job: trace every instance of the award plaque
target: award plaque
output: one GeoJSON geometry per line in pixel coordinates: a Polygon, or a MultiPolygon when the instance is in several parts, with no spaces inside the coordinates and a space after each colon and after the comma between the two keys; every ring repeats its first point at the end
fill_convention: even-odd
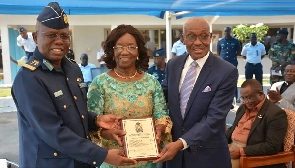
{"type": "Polygon", "coordinates": [[[148,118],[124,119],[123,119],[121,124],[122,128],[126,133],[126,134],[123,138],[124,150],[125,154],[128,158],[133,159],[140,161],[145,160],[145,161],[150,160],[156,160],[159,153],[159,149],[156,140],[156,136],[154,124],[154,121],[152,117],[148,118]]]}

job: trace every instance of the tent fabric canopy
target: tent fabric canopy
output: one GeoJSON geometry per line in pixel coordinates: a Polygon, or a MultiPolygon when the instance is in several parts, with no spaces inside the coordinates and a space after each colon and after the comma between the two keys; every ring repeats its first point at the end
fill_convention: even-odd
{"type": "MultiPolygon", "coordinates": [[[[182,17],[198,16],[213,16],[217,15],[222,16],[258,16],[291,15],[295,15],[295,1],[293,0],[235,0],[162,0],[91,0],[58,0],[59,4],[63,7],[68,15],[115,15],[113,14],[148,15],[163,18],[164,14],[164,11],[191,11],[191,13],[183,15],[182,17]]],[[[27,15],[36,15],[51,1],[47,0],[25,0],[27,1],[19,0],[0,0],[0,14],[27,15]]]]}

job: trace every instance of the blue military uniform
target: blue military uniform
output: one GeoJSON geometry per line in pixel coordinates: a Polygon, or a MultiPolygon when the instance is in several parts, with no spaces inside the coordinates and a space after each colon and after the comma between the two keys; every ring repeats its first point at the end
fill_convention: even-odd
{"type": "Polygon", "coordinates": [[[241,46],[239,42],[236,38],[230,37],[232,38],[226,39],[227,38],[222,38],[222,39],[218,41],[217,46],[217,51],[220,52],[220,57],[233,65],[237,67],[238,63],[237,58],[237,52],[240,52],[241,50],[241,46]]]}
{"type": "MultiPolygon", "coordinates": [[[[152,75],[161,83],[162,83],[165,78],[165,74],[166,74],[165,70],[166,69],[162,70],[158,67],[156,65],[153,65],[148,69],[147,73],[151,74],[152,75]]],[[[165,57],[166,53],[165,55],[166,51],[164,49],[160,49],[153,52],[153,54],[154,57],[165,57]]]]}
{"type": "MultiPolygon", "coordinates": [[[[100,147],[90,141],[89,134],[89,130],[93,130],[97,129],[95,123],[95,113],[87,111],[86,89],[78,83],[83,82],[83,76],[77,64],[65,57],[61,61],[61,68],[56,68],[40,53],[37,47],[33,55],[23,67],[19,71],[14,81],[12,88],[12,94],[18,111],[19,139],[19,161],[20,167],[29,168],[51,168],[55,167],[72,168],[88,168],[100,165],[104,160],[107,154],[107,150],[100,147]]],[[[39,16],[37,20],[46,26],[55,29],[59,29],[68,27],[66,15],[57,3],[49,3],[48,5],[39,16]],[[41,22],[49,17],[56,17],[56,21],[53,19],[49,21],[51,23],[43,23],[41,22]],[[61,17],[56,16],[59,12],[61,17]]]]}

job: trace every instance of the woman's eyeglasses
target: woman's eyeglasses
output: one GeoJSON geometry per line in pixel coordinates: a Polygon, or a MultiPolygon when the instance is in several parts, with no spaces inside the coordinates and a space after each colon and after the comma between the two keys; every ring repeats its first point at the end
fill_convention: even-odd
{"type": "Polygon", "coordinates": [[[116,50],[118,51],[116,52],[122,52],[125,48],[128,52],[132,52],[136,50],[137,49],[139,48],[136,46],[131,45],[129,46],[124,46],[126,47],[118,45],[116,46],[114,46],[113,49],[116,50]]]}

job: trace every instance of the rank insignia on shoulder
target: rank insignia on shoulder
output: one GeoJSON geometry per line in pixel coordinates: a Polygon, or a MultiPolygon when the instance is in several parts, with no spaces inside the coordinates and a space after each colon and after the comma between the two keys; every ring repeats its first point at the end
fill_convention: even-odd
{"type": "Polygon", "coordinates": [[[56,98],[63,95],[63,94],[62,90],[58,90],[60,91],[54,92],[54,95],[56,98]]]}
{"type": "Polygon", "coordinates": [[[22,66],[24,67],[31,70],[32,71],[36,70],[36,69],[40,64],[39,60],[34,59],[34,60],[29,61],[25,64],[22,66]]]}
{"type": "Polygon", "coordinates": [[[48,60],[44,59],[43,58],[43,63],[51,72],[54,67],[48,60]]]}

